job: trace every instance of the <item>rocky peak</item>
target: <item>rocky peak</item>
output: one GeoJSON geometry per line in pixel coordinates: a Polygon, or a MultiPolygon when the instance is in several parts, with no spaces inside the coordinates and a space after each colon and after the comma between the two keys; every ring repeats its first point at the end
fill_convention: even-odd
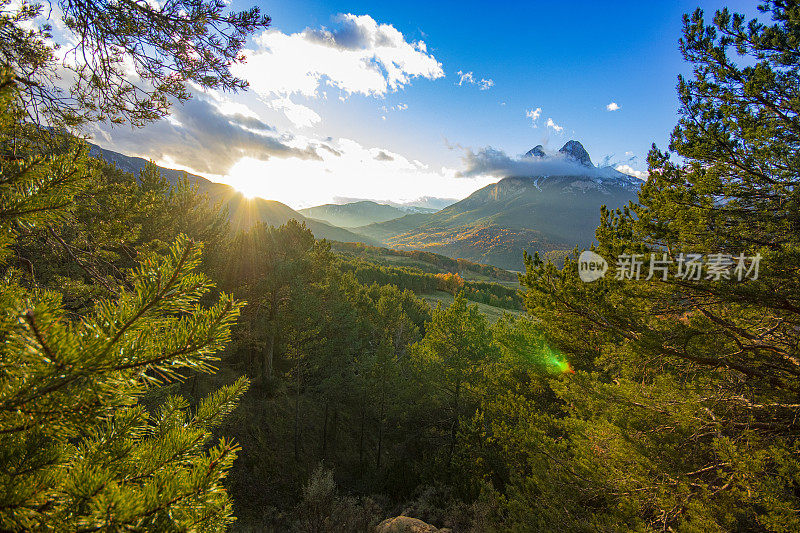
{"type": "Polygon", "coordinates": [[[542,158],[546,156],[542,145],[537,145],[532,149],[528,151],[525,155],[525,157],[537,157],[542,158]]]}
{"type": "Polygon", "coordinates": [[[583,165],[589,167],[593,166],[589,155],[581,143],[575,140],[570,140],[558,151],[564,154],[568,157],[573,159],[583,165]]]}

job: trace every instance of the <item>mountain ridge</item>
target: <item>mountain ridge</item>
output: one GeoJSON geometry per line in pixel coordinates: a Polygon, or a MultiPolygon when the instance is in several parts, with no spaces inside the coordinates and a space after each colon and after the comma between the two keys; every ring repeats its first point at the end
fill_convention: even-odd
{"type": "Polygon", "coordinates": [[[382,204],[368,200],[355,201],[343,204],[328,204],[296,210],[306,217],[322,221],[345,229],[383,222],[399,218],[407,214],[407,211],[386,204],[382,204]]]}
{"type": "MultiPolygon", "coordinates": [[[[196,186],[199,192],[207,194],[210,201],[220,204],[228,210],[232,229],[246,229],[258,222],[263,222],[269,225],[279,226],[292,219],[305,223],[318,239],[325,239],[343,242],[359,242],[371,245],[377,245],[381,243],[369,237],[351,232],[346,229],[331,225],[325,222],[306,217],[279,201],[260,198],[248,198],[228,185],[211,181],[201,176],[184,171],[166,168],[157,165],[163,176],[173,185],[184,179],[196,186]]],[[[87,143],[90,148],[89,156],[101,158],[136,177],[148,161],[142,157],[130,156],[106,149],[92,143],[87,143]]]]}

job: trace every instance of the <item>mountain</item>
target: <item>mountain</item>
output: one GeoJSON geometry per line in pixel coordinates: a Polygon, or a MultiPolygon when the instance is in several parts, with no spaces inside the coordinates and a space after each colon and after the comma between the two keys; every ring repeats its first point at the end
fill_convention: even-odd
{"type": "Polygon", "coordinates": [[[380,223],[376,223],[360,227],[350,228],[354,233],[367,236],[381,242],[387,243],[393,238],[399,234],[416,230],[426,224],[435,213],[412,213],[391,221],[380,223]]]}
{"type": "Polygon", "coordinates": [[[392,206],[365,200],[361,201],[343,204],[329,204],[298,210],[302,215],[310,218],[323,221],[342,228],[349,228],[389,221],[406,215],[407,211],[392,206]]]}
{"type": "MultiPolygon", "coordinates": [[[[434,207],[427,207],[416,205],[405,205],[402,204],[398,205],[393,205],[404,212],[404,214],[419,213],[423,213],[428,214],[436,212],[447,206],[432,208],[434,207]]],[[[452,200],[446,205],[449,205],[456,202],[458,200],[452,200]]]]}
{"type": "Polygon", "coordinates": [[[425,215],[410,215],[394,220],[352,230],[397,248],[426,250],[515,270],[523,269],[522,251],[570,250],[576,245],[587,246],[594,240],[594,234],[600,220],[600,205],[617,208],[636,200],[641,181],[608,167],[598,168],[593,166],[589,155],[578,141],[569,141],[556,155],[548,156],[540,145],[527,153],[526,157],[560,164],[548,167],[564,169],[557,175],[536,174],[506,177],[473,193],[468,197],[436,213],[425,215]]]}
{"type": "Polygon", "coordinates": [[[528,151],[525,155],[525,157],[537,157],[541,158],[546,157],[546,153],[545,153],[542,145],[537,145],[532,149],[528,151]]]}
{"type": "MultiPolygon", "coordinates": [[[[396,202],[389,200],[382,200],[376,203],[383,205],[387,205],[402,210],[404,214],[411,213],[432,213],[442,209],[458,201],[458,199],[423,196],[411,201],[405,202],[396,202]]],[[[362,198],[344,197],[334,197],[335,205],[341,205],[371,200],[362,198]]]]}
{"type": "MultiPolygon", "coordinates": [[[[359,242],[371,245],[379,244],[376,240],[318,220],[307,218],[281,202],[259,198],[247,198],[229,185],[213,182],[203,177],[183,171],[159,167],[161,173],[170,183],[175,184],[184,179],[196,186],[199,192],[207,194],[211,202],[221,203],[221,208],[228,210],[232,229],[245,229],[260,221],[270,225],[279,226],[292,219],[305,223],[317,238],[343,242],[359,242]]],[[[90,143],[90,156],[104,159],[121,169],[137,176],[147,162],[144,158],[128,156],[90,143]]]]}
{"type": "Polygon", "coordinates": [[[580,142],[574,140],[569,140],[558,152],[586,167],[593,167],[589,154],[585,149],[580,142]]]}
{"type": "Polygon", "coordinates": [[[423,196],[413,201],[402,203],[386,202],[390,205],[397,207],[411,213],[434,212],[442,209],[458,201],[458,198],[444,198],[427,196],[423,196]]]}

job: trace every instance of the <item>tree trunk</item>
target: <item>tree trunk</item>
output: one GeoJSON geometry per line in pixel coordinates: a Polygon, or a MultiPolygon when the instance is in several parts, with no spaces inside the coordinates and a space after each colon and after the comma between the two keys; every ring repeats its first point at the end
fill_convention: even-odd
{"type": "Polygon", "coordinates": [[[330,454],[334,462],[336,459],[337,432],[338,426],[338,409],[334,408],[332,418],[331,424],[330,447],[330,454]]]}
{"type": "Polygon", "coordinates": [[[273,374],[273,367],[274,351],[277,333],[277,326],[276,322],[277,316],[278,298],[279,294],[277,290],[273,290],[271,300],[269,316],[269,327],[267,342],[266,352],[264,360],[265,368],[265,374],[267,378],[271,378],[273,374]]]}
{"type": "Polygon", "coordinates": [[[301,381],[300,376],[300,360],[298,356],[295,372],[296,376],[296,389],[295,412],[294,444],[294,459],[299,462],[300,432],[300,385],[301,381]]]}
{"type": "Polygon", "coordinates": [[[261,378],[262,369],[261,366],[260,361],[256,360],[256,355],[253,348],[253,334],[250,320],[245,320],[246,325],[246,338],[247,364],[248,372],[252,372],[252,377],[257,380],[261,378]]]}
{"type": "Polygon", "coordinates": [[[376,470],[380,470],[381,465],[382,449],[383,440],[384,422],[382,418],[379,420],[378,437],[377,449],[376,466],[376,470]]]}
{"type": "Polygon", "coordinates": [[[274,350],[276,338],[275,326],[273,322],[270,326],[270,330],[269,335],[267,340],[267,344],[265,358],[265,370],[264,374],[267,378],[271,378],[273,374],[273,366],[274,350]]]}
{"type": "Polygon", "coordinates": [[[385,381],[382,388],[379,415],[378,439],[377,448],[376,469],[379,470],[381,466],[382,450],[386,411],[386,384],[385,381]]]}
{"type": "Polygon", "coordinates": [[[452,458],[454,454],[456,444],[457,434],[459,429],[460,419],[459,413],[460,409],[460,391],[461,383],[460,381],[456,383],[453,408],[454,412],[454,419],[451,428],[451,438],[450,447],[447,465],[450,466],[452,462],[452,458]]]}
{"type": "Polygon", "coordinates": [[[361,415],[359,437],[359,466],[363,466],[363,460],[364,438],[365,416],[365,409],[363,403],[362,404],[361,415]]]}
{"type": "Polygon", "coordinates": [[[328,424],[329,404],[328,402],[325,403],[324,414],[323,426],[322,445],[321,455],[324,462],[327,458],[327,428],[328,424]]]}

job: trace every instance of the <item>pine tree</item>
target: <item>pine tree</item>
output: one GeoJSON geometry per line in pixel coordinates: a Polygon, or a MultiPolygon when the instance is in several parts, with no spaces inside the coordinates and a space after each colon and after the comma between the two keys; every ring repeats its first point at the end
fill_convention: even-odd
{"type": "Polygon", "coordinates": [[[637,204],[613,213],[604,210],[596,251],[612,263],[612,273],[591,285],[578,281],[576,261],[567,259],[563,269],[526,256],[526,303],[530,312],[540,319],[550,341],[564,351],[579,371],[573,378],[551,383],[562,403],[563,413],[549,422],[556,429],[531,440],[530,470],[537,473],[520,484],[519,503],[548,494],[543,487],[561,486],[562,502],[542,504],[537,512],[519,512],[517,519],[532,525],[558,520],[564,528],[600,528],[619,523],[633,529],[792,531],[800,527],[797,511],[800,464],[798,453],[799,333],[800,212],[797,193],[800,96],[799,10],[792,2],[772,1],[761,9],[773,19],[769,25],[721,10],[708,25],[700,10],[685,18],[681,51],[694,68],[694,79],[679,78],[680,120],[672,135],[670,148],[682,158],[678,163],[654,147],[649,156],[650,177],[643,186],[637,204]],[[614,278],[613,261],[621,254],[643,254],[645,275],[655,259],[672,260],[670,276],[637,281],[614,278]],[[726,275],[715,276],[707,269],[699,280],[678,277],[677,264],[689,252],[733,258],[726,275]],[[739,281],[735,270],[738,254],[761,258],[759,272],[739,281]],[[556,440],[559,433],[570,440],[556,440]]]}
{"type": "Polygon", "coordinates": [[[25,531],[164,530],[221,530],[231,522],[231,502],[222,483],[236,455],[237,445],[223,438],[214,443],[212,433],[248,387],[243,378],[209,396],[190,412],[186,401],[172,395],[151,411],[140,401],[148,393],[180,378],[183,371],[212,372],[216,352],[226,343],[241,305],[225,294],[208,308],[197,303],[214,285],[197,271],[202,245],[180,236],[164,256],[149,254],[127,280],[130,288],[110,290],[111,296],[97,300],[91,310],[79,315],[65,312],[60,294],[52,290],[28,289],[19,283],[21,273],[13,264],[12,247],[21,230],[53,224],[70,216],[73,196],[89,181],[85,148],[59,136],[42,136],[41,131],[24,123],[13,85],[6,76],[0,86],[0,157],[0,397],[0,529],[25,531]]]}
{"type": "Polygon", "coordinates": [[[273,376],[275,356],[284,312],[298,290],[306,286],[315,270],[326,266],[324,245],[317,245],[311,231],[295,220],[291,220],[277,228],[261,223],[235,237],[231,246],[231,252],[238,260],[226,265],[223,275],[226,286],[236,294],[246,298],[251,302],[245,331],[249,364],[253,376],[257,378],[269,378],[273,376]]]}
{"type": "Polygon", "coordinates": [[[18,97],[23,103],[22,109],[33,122],[40,124],[74,126],[86,121],[104,120],[140,125],[166,116],[173,101],[184,102],[191,97],[190,84],[212,89],[234,91],[246,88],[247,83],[231,74],[230,66],[244,60],[242,49],[248,35],[269,25],[271,19],[255,7],[241,12],[226,12],[226,3],[218,0],[178,0],[161,3],[127,0],[59,1],[60,11],[46,11],[40,3],[1,0],[0,7],[0,65],[11,69],[21,89],[18,97]],[[50,16],[60,12],[62,27],[71,33],[67,52],[63,60],[57,60],[52,37],[50,16]],[[72,83],[68,92],[57,84],[58,67],[68,70],[72,83]]]}
{"type": "Polygon", "coordinates": [[[447,443],[446,464],[450,466],[457,451],[462,421],[465,416],[471,416],[468,407],[474,406],[476,393],[483,374],[483,367],[493,359],[493,349],[487,320],[474,305],[468,305],[465,295],[461,291],[450,306],[446,308],[439,307],[434,311],[430,322],[427,326],[423,339],[412,348],[413,357],[436,386],[442,390],[446,399],[446,439],[447,443]]]}

